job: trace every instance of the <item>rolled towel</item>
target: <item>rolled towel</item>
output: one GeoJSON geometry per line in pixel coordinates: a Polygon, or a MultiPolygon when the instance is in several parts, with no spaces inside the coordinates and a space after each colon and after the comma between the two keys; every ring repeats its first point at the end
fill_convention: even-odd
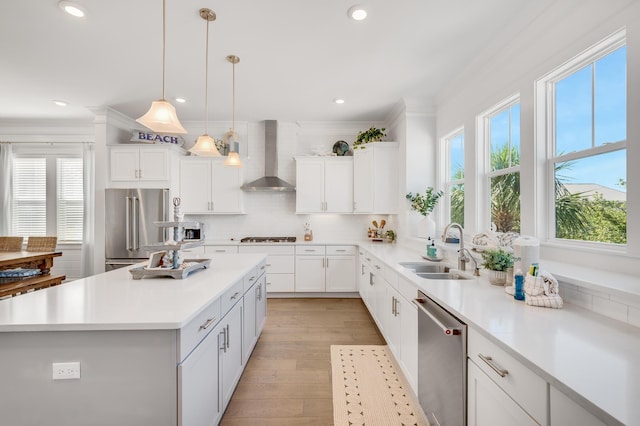
{"type": "Polygon", "coordinates": [[[525,304],[532,306],[554,308],[558,309],[563,307],[563,301],[561,297],[556,294],[548,296],[543,295],[539,296],[531,296],[527,294],[525,297],[525,304]]]}
{"type": "Polygon", "coordinates": [[[540,270],[537,276],[533,276],[528,273],[525,278],[524,289],[526,294],[532,296],[549,295],[557,295],[559,292],[559,287],[558,282],[552,274],[544,270],[540,270]]]}

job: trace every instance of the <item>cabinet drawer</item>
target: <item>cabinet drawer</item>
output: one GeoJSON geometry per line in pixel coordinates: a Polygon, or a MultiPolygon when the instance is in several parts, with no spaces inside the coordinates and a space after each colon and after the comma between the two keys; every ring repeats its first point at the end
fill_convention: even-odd
{"type": "Polygon", "coordinates": [[[179,345],[178,343],[179,352],[178,357],[181,363],[187,356],[197,345],[214,327],[221,320],[220,299],[216,299],[199,314],[185,326],[178,331],[179,345]]]}
{"type": "Polygon", "coordinates": [[[326,246],[326,254],[329,255],[355,255],[357,251],[355,246],[326,246]]]}
{"type": "Polygon", "coordinates": [[[280,292],[295,292],[295,274],[267,274],[266,281],[266,286],[267,292],[271,293],[280,292]]]}
{"type": "Polygon", "coordinates": [[[241,299],[243,295],[244,285],[244,279],[237,282],[230,288],[221,296],[221,314],[225,315],[233,305],[241,299]]]}
{"type": "Polygon", "coordinates": [[[296,255],[324,255],[325,253],[325,246],[321,245],[303,245],[301,246],[296,246],[296,255]]]}
{"type": "Polygon", "coordinates": [[[182,250],[181,251],[185,259],[194,258],[195,258],[195,256],[203,255],[206,253],[205,248],[204,246],[200,246],[198,247],[194,247],[182,250]]]}
{"type": "Polygon", "coordinates": [[[278,255],[292,255],[296,252],[293,245],[254,245],[243,245],[238,246],[239,253],[264,253],[278,255]]]}
{"type": "Polygon", "coordinates": [[[204,247],[206,255],[207,254],[228,253],[238,253],[238,247],[233,245],[208,245],[204,247]]]}
{"type": "Polygon", "coordinates": [[[289,256],[277,255],[268,255],[267,258],[266,267],[267,273],[276,274],[284,274],[289,273],[293,274],[294,272],[295,259],[293,255],[289,256]]]}
{"type": "Polygon", "coordinates": [[[530,415],[540,424],[545,424],[547,416],[547,385],[544,380],[526,367],[512,356],[472,328],[468,329],[468,356],[479,368],[512,398],[530,415]],[[503,378],[491,366],[491,364],[498,369],[507,371],[503,378]],[[485,357],[486,361],[479,356],[485,357]]]}
{"type": "Polygon", "coordinates": [[[258,280],[260,273],[260,268],[261,267],[257,266],[254,268],[248,273],[244,276],[243,281],[243,294],[249,290],[254,283],[258,280]]]}

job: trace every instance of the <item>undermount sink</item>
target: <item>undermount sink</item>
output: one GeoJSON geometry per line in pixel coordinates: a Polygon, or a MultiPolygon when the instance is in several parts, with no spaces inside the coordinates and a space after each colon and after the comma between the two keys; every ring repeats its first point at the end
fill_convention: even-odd
{"type": "Polygon", "coordinates": [[[398,264],[410,270],[418,277],[428,279],[451,280],[467,280],[471,278],[456,271],[451,271],[451,267],[443,264],[435,264],[423,262],[401,262],[398,264]]]}
{"type": "Polygon", "coordinates": [[[447,272],[443,273],[416,273],[417,276],[421,278],[429,279],[452,280],[466,280],[470,279],[470,278],[457,272],[447,272]]]}
{"type": "Polygon", "coordinates": [[[400,262],[399,264],[417,274],[420,273],[446,273],[450,271],[450,267],[446,265],[421,262],[400,262]]]}

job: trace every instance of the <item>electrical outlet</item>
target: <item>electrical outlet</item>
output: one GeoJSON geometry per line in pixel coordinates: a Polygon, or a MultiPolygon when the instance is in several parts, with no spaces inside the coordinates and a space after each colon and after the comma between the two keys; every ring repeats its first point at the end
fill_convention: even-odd
{"type": "Polygon", "coordinates": [[[52,363],[52,380],[80,379],[80,362],[68,362],[64,363],[52,363]]]}

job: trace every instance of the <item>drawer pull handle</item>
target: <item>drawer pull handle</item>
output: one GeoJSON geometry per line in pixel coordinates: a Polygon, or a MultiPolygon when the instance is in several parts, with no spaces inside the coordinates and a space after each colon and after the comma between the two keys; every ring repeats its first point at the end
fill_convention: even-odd
{"type": "Polygon", "coordinates": [[[379,270],[382,268],[378,265],[375,265],[375,268],[379,270]]]}
{"type": "Polygon", "coordinates": [[[235,292],[233,296],[231,296],[230,300],[232,300],[236,299],[239,294],[239,292],[235,292]]]}
{"type": "Polygon", "coordinates": [[[249,282],[251,282],[255,280],[255,276],[252,276],[249,280],[249,282]]]}
{"type": "Polygon", "coordinates": [[[305,249],[305,252],[315,252],[315,250],[313,249],[305,249]]]}
{"type": "Polygon", "coordinates": [[[215,322],[216,318],[215,317],[213,318],[207,319],[207,320],[204,324],[199,327],[199,330],[206,330],[209,326],[215,322]]]}
{"type": "Polygon", "coordinates": [[[478,354],[479,358],[481,359],[499,375],[502,377],[504,377],[509,374],[508,370],[499,368],[496,364],[494,364],[491,356],[487,356],[482,354],[478,354]]]}
{"type": "Polygon", "coordinates": [[[348,250],[344,249],[336,249],[336,252],[345,252],[348,250]]]}
{"type": "Polygon", "coordinates": [[[267,287],[268,286],[272,285],[272,283],[270,282],[266,282],[267,287]]]}
{"type": "Polygon", "coordinates": [[[371,261],[371,258],[367,257],[366,258],[367,261],[371,261]]]}
{"type": "Polygon", "coordinates": [[[261,269],[260,267],[261,270],[265,270],[265,267],[267,266],[271,266],[271,264],[265,264],[265,265],[261,265],[261,269]]]}

